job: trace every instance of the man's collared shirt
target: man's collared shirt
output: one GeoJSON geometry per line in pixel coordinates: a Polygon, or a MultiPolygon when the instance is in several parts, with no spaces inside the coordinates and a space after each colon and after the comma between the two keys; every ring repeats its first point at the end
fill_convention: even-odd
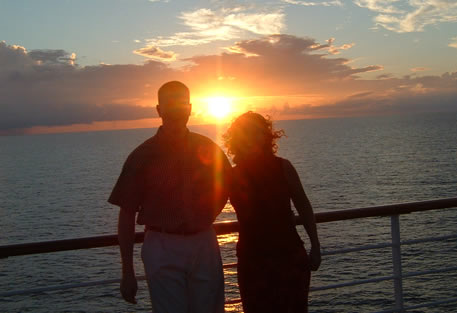
{"type": "Polygon", "coordinates": [[[144,142],[131,153],[124,164],[122,171],[108,201],[126,210],[133,211],[139,211],[137,223],[143,225],[152,226],[170,232],[195,232],[207,229],[211,225],[226,203],[228,196],[228,177],[231,166],[222,150],[207,137],[188,131],[180,137],[166,135],[161,127],[157,134],[144,142]]]}

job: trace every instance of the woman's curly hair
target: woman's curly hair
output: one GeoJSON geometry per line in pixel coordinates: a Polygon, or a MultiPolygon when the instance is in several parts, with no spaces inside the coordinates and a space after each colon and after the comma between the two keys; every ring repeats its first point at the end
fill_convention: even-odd
{"type": "MultiPolygon", "coordinates": [[[[249,111],[236,118],[223,136],[223,141],[229,155],[234,156],[234,160],[236,164],[236,159],[242,157],[243,140],[246,140],[249,134],[255,131],[262,133],[265,137],[264,153],[273,155],[277,152],[278,148],[277,140],[283,136],[286,136],[284,130],[275,130],[273,127],[273,123],[270,116],[263,117],[261,114],[249,111]]],[[[248,138],[248,139],[252,140],[252,138],[248,138]]]]}

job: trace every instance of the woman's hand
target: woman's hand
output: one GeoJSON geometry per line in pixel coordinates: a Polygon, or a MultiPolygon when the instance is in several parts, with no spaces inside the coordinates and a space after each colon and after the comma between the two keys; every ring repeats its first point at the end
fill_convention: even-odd
{"type": "Polygon", "coordinates": [[[320,266],[321,262],[321,257],[320,246],[312,246],[311,249],[309,257],[310,261],[310,267],[311,271],[317,271],[320,266]]]}

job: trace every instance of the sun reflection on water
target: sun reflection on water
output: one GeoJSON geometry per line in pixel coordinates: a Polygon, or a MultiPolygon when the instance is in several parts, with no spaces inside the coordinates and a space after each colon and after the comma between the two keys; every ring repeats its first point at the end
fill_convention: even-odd
{"type": "Polygon", "coordinates": [[[238,233],[230,233],[232,234],[218,235],[218,241],[220,246],[223,246],[227,244],[232,244],[237,242],[238,238],[238,233]]]}

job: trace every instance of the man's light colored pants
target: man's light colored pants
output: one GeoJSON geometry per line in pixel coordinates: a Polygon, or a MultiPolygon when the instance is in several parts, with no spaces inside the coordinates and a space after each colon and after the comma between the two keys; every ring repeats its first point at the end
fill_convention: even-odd
{"type": "Polygon", "coordinates": [[[144,242],[141,253],[149,288],[152,305],[154,313],[224,313],[224,279],[220,252],[215,232],[212,228],[208,230],[194,235],[186,236],[169,234],[151,231],[146,231],[144,242]]]}

